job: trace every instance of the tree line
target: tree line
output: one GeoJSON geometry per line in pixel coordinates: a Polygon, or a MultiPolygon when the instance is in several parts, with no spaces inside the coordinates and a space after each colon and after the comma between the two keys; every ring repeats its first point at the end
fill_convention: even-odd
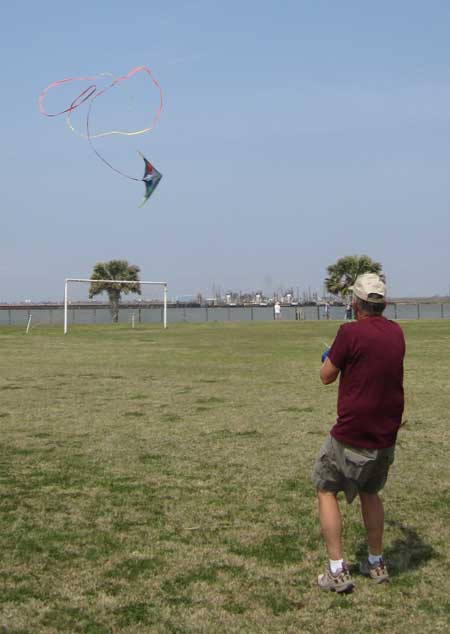
{"type": "MultiPolygon", "coordinates": [[[[136,265],[129,264],[127,260],[113,260],[106,262],[98,262],[93,268],[89,293],[90,299],[104,292],[107,293],[111,307],[112,322],[118,322],[120,300],[122,294],[134,293],[141,295],[139,280],[140,268],[136,265]],[[128,284],[114,284],[114,281],[128,281],[128,284]]],[[[324,283],[327,292],[345,301],[349,295],[349,289],[354,283],[357,277],[364,273],[376,273],[385,279],[382,269],[382,264],[373,260],[367,255],[350,255],[339,258],[334,264],[327,266],[327,276],[324,283]]]]}

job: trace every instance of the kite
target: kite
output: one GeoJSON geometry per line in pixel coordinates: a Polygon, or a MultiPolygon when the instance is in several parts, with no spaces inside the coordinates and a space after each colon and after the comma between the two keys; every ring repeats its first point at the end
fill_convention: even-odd
{"type": "Polygon", "coordinates": [[[141,207],[145,204],[156,188],[162,178],[162,174],[140,153],[140,154],[144,161],[145,165],[145,171],[144,175],[143,180],[145,184],[145,194],[143,200],[139,206],[141,207]]]}
{"type": "Polygon", "coordinates": [[[49,91],[61,85],[76,82],[93,82],[103,77],[111,77],[112,73],[101,73],[93,76],[65,78],[51,83],[41,92],[38,98],[38,107],[41,114],[47,117],[57,117],[66,114],[66,122],[70,130],[82,137],[86,138],[96,156],[111,169],[124,177],[134,181],[143,181],[145,186],[144,198],[139,206],[143,206],[154,192],[162,177],[161,173],[139,152],[144,161],[145,167],[144,177],[140,178],[127,174],[111,164],[98,150],[93,142],[94,139],[113,135],[134,136],[146,133],[153,130],[163,110],[163,96],[161,88],[148,67],[144,66],[136,66],[125,75],[117,77],[105,87],[98,91],[96,83],[91,83],[65,108],[59,112],[49,113],[44,108],[44,99],[49,91]],[[91,113],[94,101],[114,87],[138,73],[143,72],[147,75],[159,92],[159,106],[150,124],[143,129],[131,131],[123,130],[114,130],[93,134],[91,130],[91,113]],[[73,126],[71,116],[73,111],[89,101],[85,122],[86,134],[80,133],[73,126]]]}

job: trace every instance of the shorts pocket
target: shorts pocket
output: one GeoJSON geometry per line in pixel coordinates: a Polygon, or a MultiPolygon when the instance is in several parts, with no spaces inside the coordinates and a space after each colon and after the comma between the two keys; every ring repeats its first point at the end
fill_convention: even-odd
{"type": "Polygon", "coordinates": [[[375,461],[375,456],[362,454],[346,447],[343,452],[344,462],[344,474],[346,478],[357,481],[364,480],[368,475],[375,461]]]}

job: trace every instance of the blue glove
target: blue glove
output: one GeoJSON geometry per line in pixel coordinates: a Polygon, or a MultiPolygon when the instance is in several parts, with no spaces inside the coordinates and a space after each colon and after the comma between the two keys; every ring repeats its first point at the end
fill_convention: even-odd
{"type": "Polygon", "coordinates": [[[330,347],[327,347],[323,353],[322,354],[321,358],[322,364],[325,361],[328,356],[329,350],[330,352],[330,347]]]}

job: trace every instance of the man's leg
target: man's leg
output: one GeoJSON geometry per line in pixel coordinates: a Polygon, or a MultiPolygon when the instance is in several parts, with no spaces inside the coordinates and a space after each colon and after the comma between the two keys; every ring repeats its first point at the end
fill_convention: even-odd
{"type": "Polygon", "coordinates": [[[317,491],[319,506],[319,516],[321,528],[330,560],[337,560],[342,559],[342,523],[340,509],[335,494],[327,491],[319,490],[317,491]]]}
{"type": "Polygon", "coordinates": [[[384,510],[382,502],[378,494],[361,493],[359,494],[360,498],[362,514],[364,523],[367,533],[369,553],[376,555],[381,555],[383,542],[384,520],[384,510]]]}
{"type": "Polygon", "coordinates": [[[364,523],[367,532],[369,556],[367,560],[361,563],[360,568],[361,573],[369,577],[377,583],[385,582],[389,580],[389,575],[382,556],[383,537],[384,525],[384,511],[382,502],[378,494],[360,493],[361,507],[364,523]]]}
{"type": "Polygon", "coordinates": [[[324,573],[318,576],[318,584],[321,589],[342,592],[350,591],[354,585],[348,569],[342,557],[342,545],[341,541],[342,529],[342,521],[339,506],[335,494],[330,492],[318,489],[319,515],[321,528],[330,561],[324,573]]]}

